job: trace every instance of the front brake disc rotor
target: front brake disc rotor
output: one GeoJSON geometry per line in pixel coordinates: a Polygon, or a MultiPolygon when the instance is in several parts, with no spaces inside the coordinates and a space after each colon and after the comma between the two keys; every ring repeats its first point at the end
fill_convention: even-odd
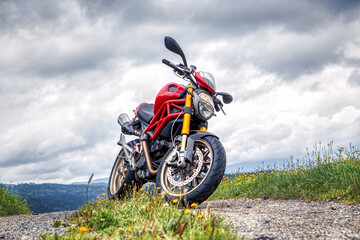
{"type": "MultiPolygon", "coordinates": [[[[184,186],[188,184],[192,181],[194,180],[201,170],[204,161],[203,158],[203,153],[197,146],[195,154],[197,156],[197,160],[193,160],[193,163],[196,167],[193,172],[194,173],[189,176],[186,176],[185,180],[182,180],[182,176],[174,172],[179,168],[177,168],[169,167],[167,171],[167,178],[170,183],[174,186],[178,186],[179,187],[184,186]]],[[[182,171],[183,170],[179,171],[182,172],[182,171]]]]}

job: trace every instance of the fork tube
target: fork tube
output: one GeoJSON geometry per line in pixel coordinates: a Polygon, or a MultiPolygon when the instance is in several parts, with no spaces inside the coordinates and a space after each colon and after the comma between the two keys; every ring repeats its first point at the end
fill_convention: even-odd
{"type": "Polygon", "coordinates": [[[201,126],[200,129],[200,131],[207,131],[207,128],[205,126],[201,126]]]}
{"type": "MultiPolygon", "coordinates": [[[[183,117],[183,123],[181,135],[182,135],[182,139],[180,151],[180,155],[185,152],[186,145],[188,136],[190,131],[190,124],[191,114],[189,113],[185,113],[183,117]]],[[[193,88],[188,88],[187,91],[188,91],[186,95],[185,107],[192,107],[192,96],[193,88]]],[[[190,83],[189,82],[188,86],[194,85],[190,83]]]]}

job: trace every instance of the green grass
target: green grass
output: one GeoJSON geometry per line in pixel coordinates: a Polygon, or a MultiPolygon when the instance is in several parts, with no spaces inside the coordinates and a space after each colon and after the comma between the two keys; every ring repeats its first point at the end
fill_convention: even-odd
{"type": "Polygon", "coordinates": [[[31,212],[29,209],[28,204],[27,206],[26,201],[22,201],[19,195],[15,194],[11,194],[9,189],[4,186],[4,185],[0,184],[0,216],[6,216],[24,214],[30,214],[31,212]]]}
{"type": "Polygon", "coordinates": [[[261,169],[250,174],[249,173],[235,174],[229,178],[224,178],[219,187],[210,199],[242,198],[245,197],[249,198],[268,197],[274,199],[295,199],[336,201],[351,204],[360,203],[360,151],[351,146],[348,150],[342,147],[338,148],[337,154],[332,154],[332,144],[330,143],[327,148],[315,145],[315,149],[310,155],[309,152],[303,160],[298,159],[289,161],[287,165],[280,168],[276,166],[265,169],[261,169]]]}
{"type": "Polygon", "coordinates": [[[102,198],[83,206],[79,209],[78,213],[62,222],[58,221],[54,224],[58,226],[67,226],[70,233],[59,237],[54,235],[46,234],[41,235],[43,239],[144,239],[238,239],[229,226],[224,224],[223,219],[210,213],[210,209],[201,209],[196,206],[188,208],[182,208],[175,204],[170,204],[162,200],[162,196],[148,196],[143,189],[138,192],[134,191],[131,198],[126,199],[119,201],[112,201],[102,198]]]}
{"type": "MultiPolygon", "coordinates": [[[[234,239],[238,238],[229,225],[226,225],[221,217],[211,214],[210,209],[201,209],[196,206],[190,208],[181,208],[176,204],[170,204],[162,200],[162,196],[151,196],[144,190],[132,191],[132,196],[120,201],[112,201],[105,199],[105,195],[95,201],[81,207],[77,213],[63,221],[56,221],[54,225],[67,227],[70,232],[60,238],[56,235],[44,234],[42,239],[234,239]]],[[[337,201],[347,203],[360,203],[360,151],[351,146],[348,150],[341,147],[337,149],[337,153],[332,154],[332,144],[328,144],[327,148],[315,145],[315,149],[312,154],[308,154],[302,159],[293,159],[281,167],[275,166],[260,169],[252,173],[236,173],[229,177],[225,177],[221,184],[209,200],[246,197],[251,198],[266,197],[274,199],[293,199],[316,200],[337,201]]]]}

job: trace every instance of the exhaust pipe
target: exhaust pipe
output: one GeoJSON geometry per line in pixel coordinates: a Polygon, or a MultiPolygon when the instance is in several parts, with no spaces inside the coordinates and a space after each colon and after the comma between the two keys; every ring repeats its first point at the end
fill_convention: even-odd
{"type": "Polygon", "coordinates": [[[142,140],[142,146],[144,153],[147,166],[147,167],[149,171],[150,175],[155,176],[157,174],[158,170],[154,170],[151,163],[152,161],[151,156],[150,156],[148,147],[147,142],[146,140],[142,140]]]}

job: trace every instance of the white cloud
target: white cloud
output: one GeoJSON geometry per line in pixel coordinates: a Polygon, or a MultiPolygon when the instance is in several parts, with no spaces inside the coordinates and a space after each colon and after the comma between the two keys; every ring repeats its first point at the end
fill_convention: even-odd
{"type": "Polygon", "coordinates": [[[119,148],[116,144],[119,132],[116,120],[119,113],[126,112],[132,117],[132,111],[141,102],[153,102],[157,93],[164,84],[173,81],[184,83],[172,74],[171,70],[161,63],[162,57],[174,61],[181,61],[179,57],[166,50],[163,44],[163,36],[168,35],[175,37],[182,46],[189,62],[202,70],[211,72],[216,78],[218,91],[227,91],[234,95],[234,102],[225,106],[226,116],[221,113],[209,122],[209,130],[220,137],[226,149],[229,164],[237,164],[248,161],[277,160],[303,154],[306,148],[319,141],[326,142],[334,140],[337,145],[360,144],[360,113],[359,40],[357,35],[360,25],[354,12],[358,6],[343,4],[306,2],[287,7],[280,1],[276,1],[285,9],[276,9],[264,3],[259,5],[250,1],[227,5],[223,3],[219,12],[215,0],[211,3],[200,2],[196,12],[189,1],[178,11],[168,11],[175,7],[169,0],[162,4],[147,2],[141,5],[134,2],[95,3],[63,1],[56,4],[49,4],[34,0],[26,4],[6,1],[0,3],[0,20],[3,24],[0,28],[0,115],[0,163],[1,181],[34,182],[68,182],[86,180],[93,171],[98,178],[108,175],[119,148]],[[313,11],[297,11],[311,7],[313,11]]]}

